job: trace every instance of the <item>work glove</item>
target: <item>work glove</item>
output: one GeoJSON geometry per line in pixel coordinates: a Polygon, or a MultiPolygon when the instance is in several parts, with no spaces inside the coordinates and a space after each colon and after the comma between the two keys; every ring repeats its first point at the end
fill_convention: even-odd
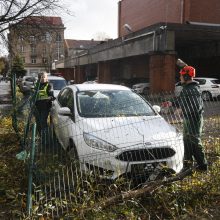
{"type": "Polygon", "coordinates": [[[50,96],[49,98],[52,102],[53,101],[56,99],[54,96],[50,96]]]}
{"type": "Polygon", "coordinates": [[[172,102],[170,101],[166,101],[162,102],[160,106],[164,108],[168,108],[172,106],[172,102]]]}

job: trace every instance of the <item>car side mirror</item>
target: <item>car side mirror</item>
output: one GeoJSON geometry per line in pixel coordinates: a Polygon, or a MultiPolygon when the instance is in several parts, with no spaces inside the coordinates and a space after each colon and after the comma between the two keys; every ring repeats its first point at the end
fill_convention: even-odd
{"type": "Polygon", "coordinates": [[[153,105],[154,112],[155,111],[158,113],[160,113],[161,109],[161,107],[157,105],[153,105]]]}
{"type": "Polygon", "coordinates": [[[67,84],[68,85],[73,85],[74,84],[74,80],[69,80],[67,84]]]}
{"type": "Polygon", "coordinates": [[[59,109],[58,114],[64,116],[72,116],[71,110],[67,107],[63,107],[59,109]]]}

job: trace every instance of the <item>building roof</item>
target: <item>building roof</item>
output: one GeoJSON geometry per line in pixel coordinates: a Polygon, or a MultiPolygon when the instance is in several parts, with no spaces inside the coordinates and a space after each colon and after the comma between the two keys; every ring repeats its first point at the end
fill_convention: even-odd
{"type": "Polygon", "coordinates": [[[31,16],[26,18],[25,17],[22,21],[18,22],[21,24],[34,25],[48,25],[59,26],[63,26],[63,23],[61,17],[54,17],[48,16],[50,17],[44,16],[31,16]]]}
{"type": "Polygon", "coordinates": [[[67,48],[72,49],[88,49],[97,45],[101,43],[101,41],[89,40],[79,40],[69,39],[65,39],[65,43],[67,48]]]}

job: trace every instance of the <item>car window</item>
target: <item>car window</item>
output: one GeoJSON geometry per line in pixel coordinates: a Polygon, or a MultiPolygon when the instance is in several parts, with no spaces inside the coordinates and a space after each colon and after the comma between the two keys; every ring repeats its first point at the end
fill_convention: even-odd
{"type": "Polygon", "coordinates": [[[59,80],[53,79],[49,79],[49,81],[52,86],[53,90],[60,90],[66,86],[67,84],[65,80],[59,80]]]}
{"type": "Polygon", "coordinates": [[[142,98],[134,92],[128,90],[124,91],[124,90],[120,91],[116,90],[117,91],[83,91],[77,93],[77,106],[79,114],[83,117],[116,117],[127,116],[125,117],[132,116],[144,116],[155,115],[155,114],[150,105],[142,98]]]}
{"type": "Polygon", "coordinates": [[[63,89],[65,90],[61,91],[57,99],[61,107],[67,107],[68,97],[68,89],[63,89]]]}
{"type": "Polygon", "coordinates": [[[66,107],[68,107],[71,111],[73,114],[74,110],[74,98],[72,90],[68,89],[68,91],[66,95],[66,100],[67,98],[66,103],[66,107]]]}
{"type": "Polygon", "coordinates": [[[210,81],[214,84],[220,84],[220,80],[216,79],[217,80],[212,80],[210,81]]]}
{"type": "Polygon", "coordinates": [[[195,81],[199,82],[199,85],[205,85],[206,81],[205,79],[198,79],[194,78],[195,81]]]}
{"type": "Polygon", "coordinates": [[[63,89],[65,90],[61,91],[58,97],[58,102],[60,103],[61,107],[68,107],[71,111],[72,113],[74,110],[74,100],[73,91],[71,89],[67,88],[68,89],[63,89]]]}

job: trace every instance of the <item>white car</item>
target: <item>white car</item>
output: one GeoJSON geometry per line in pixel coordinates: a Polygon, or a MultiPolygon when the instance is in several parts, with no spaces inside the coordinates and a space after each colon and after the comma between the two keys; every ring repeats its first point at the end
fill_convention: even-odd
{"type": "Polygon", "coordinates": [[[149,83],[139,83],[134,85],[133,84],[132,88],[136,93],[141,94],[147,95],[149,93],[150,85],[149,83]]]}
{"type": "Polygon", "coordinates": [[[48,76],[48,80],[52,87],[53,92],[54,96],[54,97],[58,97],[57,96],[61,89],[65,87],[67,84],[66,80],[62,77],[55,76],[49,75],[48,76]]]}
{"type": "MultiPolygon", "coordinates": [[[[194,80],[198,82],[199,82],[200,89],[202,93],[202,97],[204,101],[208,101],[212,99],[213,98],[218,98],[216,97],[220,96],[220,80],[216,78],[211,78],[199,77],[195,77],[194,80]]],[[[175,95],[178,97],[182,89],[181,83],[179,81],[175,86],[175,95]]]]}
{"type": "Polygon", "coordinates": [[[74,158],[79,160],[81,165],[81,170],[95,170],[99,172],[99,175],[105,178],[114,179],[124,175],[133,177],[150,175],[157,169],[165,169],[177,173],[183,168],[183,154],[184,152],[182,135],[172,126],[165,121],[158,113],[158,106],[152,106],[140,96],[125,86],[109,84],[76,84],[68,86],[61,90],[51,109],[51,119],[55,133],[62,147],[74,158]]]}
{"type": "Polygon", "coordinates": [[[22,93],[26,93],[31,92],[31,91],[34,87],[35,82],[36,84],[37,78],[33,76],[23,76],[23,78],[22,78],[18,80],[17,79],[18,85],[18,86],[20,90],[22,93]]]}

